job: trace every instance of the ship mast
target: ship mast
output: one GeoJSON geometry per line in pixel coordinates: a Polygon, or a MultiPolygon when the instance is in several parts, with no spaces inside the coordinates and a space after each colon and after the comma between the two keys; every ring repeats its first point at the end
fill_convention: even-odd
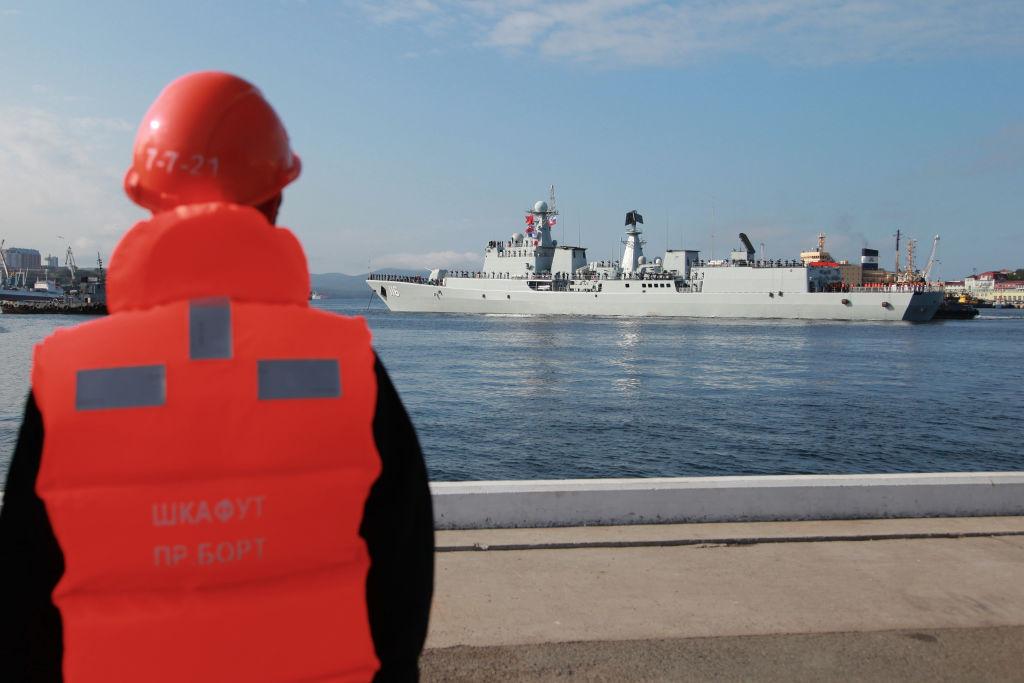
{"type": "Polygon", "coordinates": [[[914,260],[917,241],[916,239],[909,239],[907,242],[906,269],[906,279],[909,281],[913,280],[915,275],[915,264],[914,260]]]}
{"type": "Polygon", "coordinates": [[[632,274],[636,272],[640,263],[640,259],[643,255],[643,246],[647,242],[640,237],[642,231],[636,226],[643,223],[643,216],[635,209],[626,214],[625,225],[627,226],[626,235],[621,244],[626,245],[619,265],[623,274],[632,274]]]}
{"type": "MultiPolygon", "coordinates": [[[[551,232],[552,225],[558,224],[556,218],[559,214],[555,206],[555,200],[554,187],[552,184],[549,189],[550,204],[542,200],[535,203],[532,209],[528,209],[526,213],[534,217],[534,221],[528,226],[538,225],[537,230],[538,247],[552,247],[551,232]]],[[[528,235],[531,231],[528,227],[527,231],[528,235]]]]}
{"type": "Polygon", "coordinates": [[[896,241],[895,242],[895,261],[894,268],[893,272],[895,277],[898,277],[900,270],[900,243],[901,233],[898,228],[894,236],[896,241]]]}

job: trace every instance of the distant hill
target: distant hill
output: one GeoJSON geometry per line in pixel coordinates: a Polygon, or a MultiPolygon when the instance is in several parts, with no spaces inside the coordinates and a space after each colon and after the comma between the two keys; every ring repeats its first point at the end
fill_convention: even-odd
{"type": "MultiPolygon", "coordinates": [[[[369,292],[365,282],[367,277],[366,273],[351,275],[340,273],[325,273],[321,274],[310,274],[312,289],[327,298],[355,298],[367,296],[369,292]]],[[[372,272],[377,273],[385,272],[390,274],[405,275],[426,275],[429,271],[414,269],[389,269],[372,272]]]]}

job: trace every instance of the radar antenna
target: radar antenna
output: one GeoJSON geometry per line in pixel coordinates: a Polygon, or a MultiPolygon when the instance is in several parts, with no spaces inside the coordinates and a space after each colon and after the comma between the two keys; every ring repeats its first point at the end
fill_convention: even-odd
{"type": "Polygon", "coordinates": [[[551,231],[557,224],[557,217],[559,213],[553,204],[554,200],[554,187],[552,184],[549,188],[549,195],[551,203],[543,200],[537,201],[532,207],[526,210],[526,220],[527,226],[526,231],[528,238],[537,243],[532,246],[547,248],[552,247],[551,231]]]}

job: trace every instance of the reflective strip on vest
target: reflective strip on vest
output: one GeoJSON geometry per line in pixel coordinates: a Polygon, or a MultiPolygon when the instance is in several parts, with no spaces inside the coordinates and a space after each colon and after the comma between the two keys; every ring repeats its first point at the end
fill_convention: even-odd
{"type": "Polygon", "coordinates": [[[189,331],[190,359],[195,360],[222,359],[230,359],[232,355],[231,316],[230,302],[226,299],[193,300],[189,305],[189,331]]]}
{"type": "Polygon", "coordinates": [[[81,411],[92,410],[162,406],[165,402],[166,390],[165,369],[163,365],[142,366],[77,371],[76,392],[76,409],[81,411]]]}
{"type": "Polygon", "coordinates": [[[297,359],[293,360],[258,360],[258,396],[260,400],[315,398],[335,398],[341,396],[340,375],[338,361],[334,359],[297,359]]]}

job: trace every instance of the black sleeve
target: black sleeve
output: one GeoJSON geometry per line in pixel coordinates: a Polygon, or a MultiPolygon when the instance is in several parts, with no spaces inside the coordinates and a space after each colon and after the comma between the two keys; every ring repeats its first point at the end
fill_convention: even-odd
{"type": "Polygon", "coordinates": [[[375,681],[410,681],[418,679],[418,659],[425,642],[433,588],[433,569],[434,537],[432,507],[425,464],[413,426],[382,364],[377,358],[375,366],[378,394],[373,431],[383,470],[372,488],[366,504],[360,532],[367,544],[371,558],[371,565],[367,581],[367,599],[371,630],[381,668],[375,681]]]}
{"type": "Polygon", "coordinates": [[[43,436],[42,418],[31,393],[27,401],[16,450],[10,463],[0,516],[0,595],[0,679],[7,681],[61,681],[62,650],[61,614],[52,602],[52,592],[64,570],[64,559],[42,502],[35,489],[42,454],[43,436]]]}

